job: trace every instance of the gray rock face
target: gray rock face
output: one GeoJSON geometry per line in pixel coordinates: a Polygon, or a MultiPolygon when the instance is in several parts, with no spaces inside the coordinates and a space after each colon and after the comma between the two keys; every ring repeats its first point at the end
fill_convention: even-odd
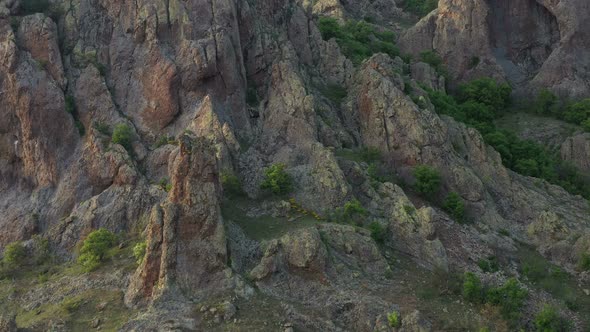
{"type": "Polygon", "coordinates": [[[561,146],[561,158],[566,161],[569,161],[579,169],[583,171],[590,175],[590,134],[586,133],[581,134],[568,138],[561,146]]]}
{"type": "Polygon", "coordinates": [[[421,51],[433,49],[443,57],[451,73],[460,81],[464,81],[483,76],[490,76],[509,81],[522,94],[545,87],[550,89],[560,95],[578,98],[590,95],[590,79],[587,74],[588,60],[588,34],[582,33],[584,17],[590,15],[590,8],[584,1],[572,0],[559,2],[522,0],[514,1],[474,1],[447,0],[439,2],[439,8],[403,34],[400,41],[402,48],[409,52],[417,54],[421,51]]]}

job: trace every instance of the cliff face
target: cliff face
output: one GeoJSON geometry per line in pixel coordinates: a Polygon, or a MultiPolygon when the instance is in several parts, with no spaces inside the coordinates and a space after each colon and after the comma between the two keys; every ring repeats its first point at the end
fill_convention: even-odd
{"type": "MultiPolygon", "coordinates": [[[[387,314],[393,310],[414,311],[410,301],[401,305],[399,279],[384,278],[384,271],[391,271],[392,251],[404,254],[421,266],[445,271],[476,268],[476,262],[498,251],[514,254],[520,242],[533,246],[570,273],[583,253],[589,251],[587,234],[590,217],[588,202],[544,181],[519,175],[503,167],[500,156],[476,131],[435,112],[422,86],[444,91],[444,79],[425,63],[406,64],[400,59],[377,53],[356,67],[341,52],[335,40],[323,40],[313,15],[327,14],[342,18],[375,14],[379,23],[407,16],[391,1],[345,1],[122,0],[54,1],[58,15],[26,14],[18,1],[0,1],[0,247],[41,233],[64,260],[75,258],[75,247],[92,229],[105,228],[122,235],[139,228],[146,236],[147,252],[136,270],[118,281],[116,288],[124,291],[127,306],[151,309],[133,318],[123,330],[148,330],[169,322],[190,330],[206,329],[207,308],[195,317],[195,306],[222,296],[252,299],[254,292],[275,299],[290,321],[310,330],[388,330],[387,314]],[[260,242],[239,227],[240,221],[279,215],[283,222],[298,222],[294,216],[280,211],[287,202],[268,198],[260,189],[265,166],[283,162],[296,185],[291,198],[305,210],[328,214],[357,198],[366,209],[361,226],[377,223],[385,230],[378,245],[367,231],[347,225],[320,223],[260,242]],[[456,191],[466,205],[466,213],[477,225],[458,225],[449,214],[401,188],[413,182],[412,169],[421,163],[439,168],[443,179],[441,195],[456,191]],[[368,164],[336,156],[335,149],[369,147],[378,150],[399,183],[375,183],[368,164]],[[257,203],[228,218],[222,217],[223,190],[220,181],[221,174],[237,174],[247,195],[257,203]],[[130,130],[129,144],[113,143],[112,134],[121,124],[130,130]],[[346,97],[335,98],[325,91],[336,86],[346,91],[346,97]],[[499,230],[510,231],[512,238],[496,234],[499,230]],[[313,313],[292,303],[315,308],[313,313]],[[407,96],[410,88],[418,99],[407,96]]],[[[402,48],[414,53],[433,48],[443,56],[452,74],[460,80],[486,75],[507,79],[523,91],[543,86],[574,97],[589,94],[588,31],[583,24],[590,11],[585,1],[475,1],[441,0],[438,9],[399,37],[402,48]],[[474,57],[481,59],[476,66],[469,66],[474,57]]],[[[588,163],[575,157],[585,148],[580,139],[561,147],[563,156],[587,168],[588,163]]],[[[403,323],[408,331],[427,329],[431,324],[413,311],[403,323]]]]}
{"type": "Polygon", "coordinates": [[[405,32],[401,39],[402,47],[412,53],[417,53],[425,49],[434,49],[444,57],[454,75],[460,80],[466,81],[481,76],[490,76],[504,79],[511,83],[522,93],[529,93],[546,87],[560,95],[577,98],[587,96],[590,89],[588,73],[588,46],[589,37],[583,22],[590,12],[587,3],[580,1],[542,1],[530,0],[508,1],[480,0],[470,2],[450,0],[440,1],[438,10],[423,19],[419,24],[405,32]]]}

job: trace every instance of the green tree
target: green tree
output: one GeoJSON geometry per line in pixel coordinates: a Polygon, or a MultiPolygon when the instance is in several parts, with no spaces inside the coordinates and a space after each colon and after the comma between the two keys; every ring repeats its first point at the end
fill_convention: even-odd
{"type": "Polygon", "coordinates": [[[242,185],[238,177],[231,172],[225,171],[221,173],[221,180],[224,194],[230,197],[236,197],[243,196],[244,192],[242,188],[242,185]]]}
{"type": "Polygon", "coordinates": [[[80,250],[80,254],[77,261],[82,265],[85,271],[89,272],[95,269],[100,265],[108,251],[108,250],[114,246],[116,239],[115,235],[111,232],[102,228],[92,232],[86,237],[80,250]]]}
{"type": "Polygon", "coordinates": [[[524,289],[520,287],[517,280],[511,277],[505,284],[500,287],[490,289],[486,294],[487,301],[495,305],[500,306],[502,316],[508,320],[516,320],[520,315],[520,311],[529,293],[524,289]]]}
{"type": "Polygon", "coordinates": [[[558,332],[569,331],[571,328],[569,322],[559,315],[555,308],[549,305],[544,305],[543,309],[537,314],[534,320],[536,331],[543,332],[558,332]]]}
{"type": "Polygon", "coordinates": [[[124,147],[127,151],[131,151],[132,147],[133,137],[133,133],[131,129],[128,125],[124,124],[119,124],[115,126],[112,136],[112,142],[115,144],[119,144],[124,147]]]}
{"type": "Polygon", "coordinates": [[[472,81],[459,87],[459,100],[462,102],[473,101],[492,107],[497,114],[508,106],[510,101],[510,97],[512,90],[508,84],[504,83],[498,83],[494,80],[490,78],[484,78],[472,81]]]}
{"type": "Polygon", "coordinates": [[[465,272],[464,278],[462,292],[463,297],[467,300],[474,303],[479,303],[483,301],[484,297],[484,290],[482,286],[481,282],[478,277],[474,274],[470,272],[465,272]]]}
{"type": "Polygon", "coordinates": [[[461,223],[464,221],[464,215],[465,209],[463,200],[459,194],[455,192],[451,192],[445,199],[443,205],[443,209],[448,212],[452,216],[453,216],[455,220],[461,223]]]}
{"type": "Polygon", "coordinates": [[[282,195],[290,193],[293,189],[293,181],[291,176],[285,171],[286,165],[279,163],[278,164],[274,164],[265,170],[265,174],[264,179],[261,185],[261,189],[269,189],[273,193],[277,195],[282,195]]]}
{"type": "Polygon", "coordinates": [[[3,263],[9,268],[16,268],[23,265],[26,258],[26,251],[24,246],[22,242],[18,241],[17,242],[13,242],[7,245],[4,252],[3,263]]]}
{"type": "Polygon", "coordinates": [[[399,313],[397,311],[393,311],[387,315],[388,322],[390,327],[396,328],[400,326],[401,325],[401,321],[399,313]]]}
{"type": "Polygon", "coordinates": [[[430,166],[424,165],[420,165],[415,168],[413,174],[416,180],[415,187],[418,192],[426,195],[431,196],[439,190],[441,183],[441,177],[438,171],[430,166]]]}

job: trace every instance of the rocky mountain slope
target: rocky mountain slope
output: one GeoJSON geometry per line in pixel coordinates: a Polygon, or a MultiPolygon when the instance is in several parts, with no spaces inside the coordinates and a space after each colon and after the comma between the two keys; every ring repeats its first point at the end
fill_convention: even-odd
{"type": "MultiPolygon", "coordinates": [[[[578,98],[590,96],[589,36],[583,22],[590,12],[586,1],[485,1],[441,0],[437,9],[419,21],[392,0],[371,1],[125,0],[36,1],[2,0],[0,4],[0,246],[6,266],[17,244],[23,248],[20,267],[0,276],[0,330],[52,330],[199,331],[222,330],[266,331],[489,330],[536,329],[535,316],[549,303],[579,331],[590,328],[590,273],[580,262],[590,258],[590,205],[588,200],[544,180],[521,175],[505,167],[500,156],[476,129],[436,112],[429,93],[451,91],[458,83],[488,75],[512,83],[517,96],[547,88],[560,95],[578,98]],[[335,39],[323,38],[317,22],[322,17],[374,21],[371,44],[379,33],[414,59],[376,52],[359,63],[346,57],[348,49],[335,39]],[[516,318],[505,314],[504,300],[469,301],[461,275],[472,272],[499,295],[512,277],[527,294],[516,318]],[[117,234],[100,267],[82,271],[78,265],[85,241],[99,228],[117,234]],[[293,185],[285,195],[275,195],[264,189],[265,169],[282,164],[293,185]],[[421,195],[415,170],[426,165],[438,172],[441,183],[434,196],[421,195]],[[431,65],[420,61],[419,53],[432,50],[440,54],[450,73],[446,78],[431,65]],[[456,195],[465,211],[460,217],[445,207],[445,197],[456,195]],[[40,242],[50,259],[38,260],[40,242]],[[136,262],[131,251],[143,243],[136,262]],[[399,32],[397,38],[383,29],[399,32]]],[[[576,133],[561,145],[561,156],[587,173],[589,153],[587,134],[576,133]]]]}

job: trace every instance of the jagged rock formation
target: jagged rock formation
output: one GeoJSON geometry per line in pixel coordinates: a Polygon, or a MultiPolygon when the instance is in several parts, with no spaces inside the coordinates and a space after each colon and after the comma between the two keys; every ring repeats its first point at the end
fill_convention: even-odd
{"type": "MultiPolygon", "coordinates": [[[[54,1],[63,11],[56,17],[39,14],[22,16],[18,1],[0,1],[0,247],[41,234],[50,240],[51,247],[65,259],[75,258],[75,247],[91,230],[103,227],[121,234],[134,230],[147,235],[147,253],[125,287],[127,306],[149,308],[124,326],[123,330],[148,330],[170,325],[189,330],[203,330],[206,324],[196,319],[194,305],[227,294],[251,300],[255,291],[282,303],[287,317],[299,327],[324,331],[389,329],[386,314],[401,308],[395,294],[401,285],[383,276],[394,260],[391,251],[409,256],[414,262],[429,269],[475,269],[475,262],[499,250],[514,254],[519,241],[530,244],[569,272],[588,249],[588,228],[590,217],[588,202],[546,182],[516,174],[502,166],[500,155],[484,142],[478,131],[435,113],[423,86],[444,92],[446,82],[429,64],[376,54],[356,67],[342,54],[335,40],[324,41],[314,21],[314,14],[357,17],[378,12],[377,22],[392,20],[403,13],[390,1],[317,1],[143,0],[129,1],[54,1]],[[322,222],[262,242],[249,238],[235,220],[222,220],[220,174],[226,172],[238,175],[249,198],[281,205],[260,192],[264,168],[274,163],[283,163],[296,184],[292,199],[307,209],[326,215],[355,198],[368,210],[359,227],[375,223],[384,229],[378,246],[367,229],[322,222]],[[421,163],[439,168],[443,179],[440,196],[456,191],[466,203],[466,214],[476,225],[460,225],[441,209],[405,190],[413,183],[412,169],[421,163]],[[371,147],[381,152],[389,170],[400,182],[372,183],[368,164],[335,156],[334,149],[371,147]],[[124,125],[131,133],[131,144],[116,144],[110,136],[117,125],[124,125]],[[326,90],[335,85],[348,92],[345,98],[331,98],[326,90]],[[512,237],[496,235],[501,228],[512,237]],[[406,95],[411,86],[415,98],[406,95]]],[[[517,1],[513,2],[443,0],[440,7],[401,37],[402,46],[408,51],[438,50],[460,80],[486,74],[522,83],[523,88],[542,86],[580,96],[588,92],[586,33],[581,24],[588,7],[582,1],[552,2],[517,1]],[[499,17],[531,9],[534,15],[502,21],[499,17]],[[478,65],[470,69],[469,63],[473,56],[481,57],[478,65]],[[499,31],[510,31],[508,39],[498,37],[499,31]],[[517,78],[505,66],[516,67],[517,78]]],[[[562,156],[586,168],[587,144],[574,138],[562,147],[562,156]]],[[[429,329],[434,325],[409,306],[401,327],[409,331],[429,329]]]]}
{"type": "Polygon", "coordinates": [[[182,136],[179,149],[171,158],[170,168],[172,187],[167,201],[154,207],[150,217],[147,233],[147,253],[131,282],[126,295],[126,302],[132,305],[156,300],[161,297],[168,297],[176,291],[188,297],[202,297],[211,293],[220,292],[225,288],[224,283],[231,271],[226,271],[227,256],[224,229],[220,214],[220,206],[219,202],[221,193],[218,165],[214,152],[207,141],[201,140],[193,141],[186,136],[182,136]]]}
{"type": "Polygon", "coordinates": [[[590,13],[590,8],[584,1],[548,1],[524,0],[512,1],[490,0],[465,1],[457,0],[445,0],[439,2],[439,8],[405,33],[400,40],[402,48],[414,54],[427,50],[436,50],[444,59],[452,73],[458,80],[464,81],[483,76],[490,76],[505,79],[515,86],[521,93],[548,87],[559,95],[576,97],[589,96],[590,80],[588,76],[588,51],[589,35],[584,27],[584,20],[590,13]]]}

